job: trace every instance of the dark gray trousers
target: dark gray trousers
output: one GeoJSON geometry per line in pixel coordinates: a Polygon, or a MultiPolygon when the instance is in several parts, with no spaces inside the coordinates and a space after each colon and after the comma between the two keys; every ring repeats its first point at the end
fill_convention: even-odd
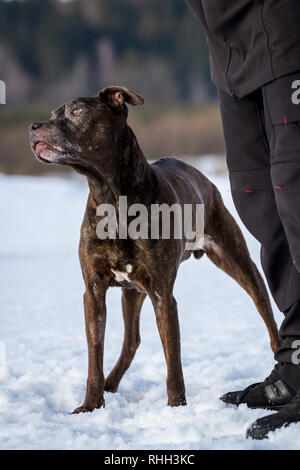
{"type": "Polygon", "coordinates": [[[275,355],[282,378],[295,389],[300,388],[300,367],[295,365],[295,341],[300,340],[300,106],[297,102],[298,95],[296,81],[300,79],[300,72],[285,76],[266,85],[236,102],[229,94],[219,91],[220,104],[226,148],[226,155],[233,200],[240,217],[247,228],[261,244],[261,263],[272,295],[279,309],[285,313],[286,317],[280,329],[280,334],[283,339],[283,345],[275,355]]]}

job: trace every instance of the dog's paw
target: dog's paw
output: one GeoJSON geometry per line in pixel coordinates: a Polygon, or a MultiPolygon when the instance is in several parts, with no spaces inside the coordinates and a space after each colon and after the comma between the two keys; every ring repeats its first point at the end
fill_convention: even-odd
{"type": "Polygon", "coordinates": [[[82,406],[79,407],[75,409],[72,413],[72,414],[76,414],[83,413],[91,412],[94,410],[89,408],[88,408],[82,405],[82,406]]]}
{"type": "Polygon", "coordinates": [[[76,414],[83,413],[91,412],[95,409],[98,409],[102,407],[104,408],[105,406],[105,401],[103,397],[99,402],[94,405],[90,404],[85,404],[85,403],[81,406],[75,409],[72,413],[72,414],[76,414]]]}
{"type": "Polygon", "coordinates": [[[187,404],[185,396],[181,396],[179,397],[169,397],[168,402],[168,406],[175,407],[182,406],[186,406],[187,404]]]}

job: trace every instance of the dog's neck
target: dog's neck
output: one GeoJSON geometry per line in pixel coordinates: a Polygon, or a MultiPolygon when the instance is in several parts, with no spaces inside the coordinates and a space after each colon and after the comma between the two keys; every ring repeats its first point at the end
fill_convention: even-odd
{"type": "Polygon", "coordinates": [[[111,162],[115,162],[115,175],[106,176],[98,167],[93,174],[88,174],[87,177],[90,190],[90,199],[96,207],[102,203],[111,203],[117,210],[119,203],[119,196],[127,196],[128,205],[135,203],[141,203],[147,206],[151,204],[156,199],[157,191],[157,182],[155,174],[152,168],[148,163],[143,153],[133,132],[129,126],[126,126],[123,136],[118,141],[107,157],[111,162]]]}

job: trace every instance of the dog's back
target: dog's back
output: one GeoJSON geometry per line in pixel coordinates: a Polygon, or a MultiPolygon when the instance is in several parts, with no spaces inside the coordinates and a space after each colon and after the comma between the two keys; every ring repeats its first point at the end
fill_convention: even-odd
{"type": "Polygon", "coordinates": [[[201,204],[210,205],[210,202],[219,192],[215,185],[202,173],[192,166],[174,157],[165,157],[155,162],[151,165],[154,171],[168,182],[175,192],[177,198],[177,202],[181,204],[201,204]]]}

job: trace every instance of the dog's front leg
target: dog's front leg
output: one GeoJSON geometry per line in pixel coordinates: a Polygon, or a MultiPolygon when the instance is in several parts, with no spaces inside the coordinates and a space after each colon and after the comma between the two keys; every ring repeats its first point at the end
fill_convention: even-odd
{"type": "Polygon", "coordinates": [[[160,296],[156,293],[152,299],[152,301],[155,311],[157,324],[163,347],[167,365],[167,381],[168,405],[175,406],[186,405],[185,388],[181,363],[180,344],[180,336],[177,307],[177,303],[172,294],[160,296]]]}
{"type": "Polygon", "coordinates": [[[104,339],[106,319],[106,304],[105,300],[106,294],[106,288],[100,286],[93,282],[92,286],[87,286],[84,298],[85,323],[88,349],[88,373],[86,395],[84,402],[82,406],[74,410],[74,413],[93,411],[95,408],[99,408],[105,405],[103,396],[104,392],[104,385],[105,381],[103,371],[103,359],[104,339]]]}

